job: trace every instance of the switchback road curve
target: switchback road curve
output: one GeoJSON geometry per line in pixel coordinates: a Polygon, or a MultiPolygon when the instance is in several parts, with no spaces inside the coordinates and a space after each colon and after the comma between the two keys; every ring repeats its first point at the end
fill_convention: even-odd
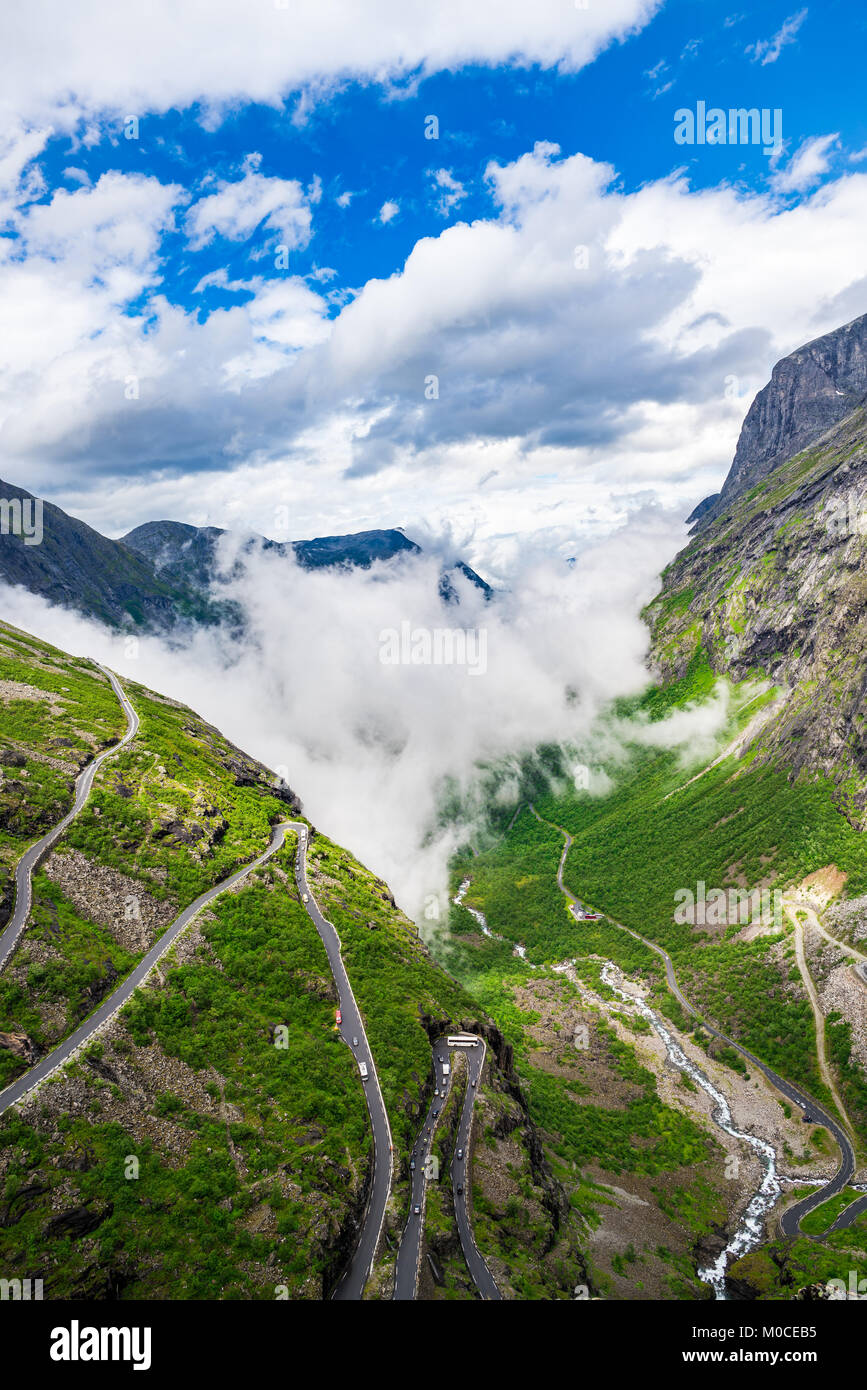
{"type": "Polygon", "coordinates": [[[120,1010],[185,928],[204,907],[268,860],[282,847],[289,822],[282,822],[273,829],[269,848],[256,859],[196,898],[169,926],[130,974],[71,1035],[43,1058],[39,1062],[0,1093],[0,1114],[21,1099],[65,1063],[92,1038],[94,1034],[120,1010]]]}
{"type": "Polygon", "coordinates": [[[127,718],[127,730],[121,739],[94,758],[79,774],[76,780],[73,806],[58,824],[30,848],[19,861],[15,873],[15,896],[13,912],[0,938],[0,970],[5,965],[29,916],[32,900],[32,876],[39,863],[82,809],[89,797],[96,774],[104,761],[131,742],[138,730],[139,724],[138,716],[115,675],[101,664],[99,668],[107,676],[127,718]]]}
{"type": "Polygon", "coordinates": [[[307,885],[305,860],[308,830],[305,823],[285,821],[273,828],[271,842],[264,853],[195,899],[170,925],[127,978],[72,1034],[0,1094],[0,1114],[22,1099],[51,1074],[70,1060],[126,1003],[196,915],[213,900],[269,860],[283,846],[287,830],[295,830],[298,839],[295,863],[296,881],[301,899],[325,946],[340,1001],[342,1016],[341,1034],[359,1061],[367,1061],[369,1077],[364,1087],[374,1138],[373,1178],[360,1235],[350,1265],[332,1296],[340,1300],[360,1299],[374,1259],[391,1186],[392,1146],[390,1129],[378,1079],[360,1013],[350,986],[340,952],[340,941],[334,928],[322,915],[307,885]],[[359,1038],[358,1047],[353,1046],[352,1038],[359,1038]]]}
{"type": "MultiPolygon", "coordinates": [[[[344,966],[338,934],[319,909],[306,879],[307,824],[286,820],[274,828],[270,845],[262,855],[198,897],[174,920],[131,973],[72,1034],[0,1094],[0,1114],[20,1100],[66,1062],[120,1010],[189,923],[211,901],[271,858],[283,845],[288,828],[297,832],[295,875],[300,898],[325,947],[338,994],[342,1020],[339,1032],[358,1062],[366,1064],[368,1075],[363,1085],[373,1136],[372,1176],[363,1222],[352,1260],[332,1296],[339,1300],[360,1299],[372,1267],[391,1189],[393,1165],[392,1137],[377,1073],[361,1015],[344,966]]],[[[139,728],[139,717],[113,672],[100,665],[119,701],[128,721],[124,736],[92,760],[76,777],[73,807],[58,823],[25,852],[15,868],[15,908],[0,938],[0,969],[9,957],[28,918],[32,902],[32,878],[34,870],[88,801],[97,771],[106,759],[131,742],[139,728]]]]}
{"type": "MultiPolygon", "coordinates": [[[[498,1287],[475,1243],[469,1213],[471,1139],[473,1108],[485,1062],[486,1044],[479,1036],[476,1045],[463,1048],[449,1048],[446,1036],[433,1044],[435,1077],[447,1057],[453,1064],[454,1053],[463,1052],[467,1061],[467,1086],[455,1140],[451,1172],[455,1216],[464,1256],[470,1274],[483,1299],[493,1301],[501,1298],[498,1287]],[[456,1157],[459,1149],[463,1158],[456,1157]]],[[[411,1153],[411,1160],[416,1166],[410,1170],[411,1186],[409,1215],[400,1244],[396,1264],[393,1298],[398,1301],[412,1301],[416,1296],[422,1248],[427,1185],[426,1168],[432,1146],[439,1113],[446,1103],[452,1085],[444,1079],[439,1085],[440,1096],[433,1099],[411,1153]]]]}

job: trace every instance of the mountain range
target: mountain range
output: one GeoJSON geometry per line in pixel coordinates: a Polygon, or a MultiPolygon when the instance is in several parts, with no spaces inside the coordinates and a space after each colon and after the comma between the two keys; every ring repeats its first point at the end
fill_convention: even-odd
{"type": "MultiPolygon", "coordinates": [[[[166,631],[188,622],[207,624],[240,622],[238,606],[219,595],[219,580],[226,577],[220,563],[220,542],[230,545],[235,573],[242,559],[260,550],[290,559],[306,570],[325,568],[364,569],[402,557],[422,555],[422,548],[399,529],[371,530],[343,536],[328,536],[300,542],[278,542],[253,534],[234,534],[215,527],[197,527],[173,521],[145,522],[119,539],[109,539],[48,501],[43,501],[43,539],[36,546],[11,529],[0,534],[0,579],[114,627],[166,631]]],[[[442,565],[438,585],[444,603],[458,602],[458,576],[469,581],[490,599],[493,589],[462,560],[442,565]]],[[[25,504],[37,500],[23,488],[0,480],[0,498],[25,504]]]]}

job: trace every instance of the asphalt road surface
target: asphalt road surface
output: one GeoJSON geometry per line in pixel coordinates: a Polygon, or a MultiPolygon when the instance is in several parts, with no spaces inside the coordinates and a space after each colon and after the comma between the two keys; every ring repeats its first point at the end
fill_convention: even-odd
{"type": "Polygon", "coordinates": [[[440,1096],[434,1096],[412,1151],[410,1214],[400,1244],[396,1265],[393,1299],[400,1301],[412,1301],[416,1296],[422,1249],[427,1181],[426,1168],[430,1155],[438,1117],[450,1094],[452,1077],[444,1081],[442,1074],[442,1062],[447,1059],[453,1069],[455,1053],[462,1052],[466,1057],[468,1069],[467,1087],[455,1140],[451,1174],[456,1221],[464,1255],[470,1274],[484,1300],[499,1300],[501,1295],[491,1274],[475,1243],[469,1215],[470,1153],[473,1108],[485,1061],[486,1045],[480,1037],[476,1046],[450,1049],[444,1036],[433,1045],[434,1069],[440,1096]],[[463,1158],[457,1159],[458,1149],[462,1150],[463,1158]]]}
{"type": "MultiPolygon", "coordinates": [[[[774,1087],[805,1112],[810,1122],[824,1126],[832,1133],[841,1151],[841,1161],[837,1173],[817,1192],[788,1208],[780,1218],[781,1229],[786,1236],[794,1237],[799,1234],[801,1221],[810,1211],[838,1193],[849,1184],[856,1167],[855,1155],[850,1139],[841,1124],[822,1106],[805,1092],[780,1076],[740,1044],[709,1024],[681,991],[670,956],[662,947],[608,916],[611,923],[645,945],[663,960],[668,988],[687,1013],[699,1021],[705,1030],[736,1051],[764,1074],[774,1087]]],[[[563,883],[562,870],[571,839],[564,828],[552,822],[545,822],[560,831],[568,840],[558,873],[558,883],[565,895],[570,898],[570,909],[575,915],[575,904],[579,901],[563,883]]],[[[851,1223],[867,1204],[860,1199],[842,1213],[834,1227],[838,1229],[851,1223]]]]}
{"type": "Polygon", "coordinates": [[[861,1215],[867,1211],[867,1195],[864,1195],[845,1208],[835,1221],[822,1235],[822,1239],[833,1232],[850,1226],[861,1215]]]}
{"type": "Polygon", "coordinates": [[[127,718],[127,731],[119,742],[112,745],[86,765],[76,780],[73,806],[58,824],[29,849],[18,863],[15,875],[15,902],[13,912],[0,938],[0,970],[12,952],[29,915],[32,899],[32,875],[40,862],[85,804],[90,794],[96,773],[104,761],[133,739],[139,727],[138,717],[114,674],[105,668],[100,666],[110,682],[127,718]]]}
{"type": "MultiPolygon", "coordinates": [[[[283,845],[288,828],[298,833],[295,867],[296,879],[302,902],[323,941],[337,988],[342,1016],[341,1035],[358,1062],[367,1062],[368,1080],[363,1083],[374,1139],[373,1181],[357,1245],[351,1261],[333,1296],[342,1300],[360,1299],[374,1259],[390,1191],[392,1168],[392,1139],[380,1087],[361,1017],[341,958],[339,938],[333,926],[323,917],[306,881],[307,825],[286,820],[274,828],[268,849],[259,857],[199,896],[174,920],[130,975],[70,1036],[0,1094],[0,1114],[20,1100],[83,1047],[106,1022],[120,1010],[189,923],[211,901],[270,859],[283,845]]],[[[30,873],[35,862],[85,802],[102,755],[78,779],[74,810],[24,857],[30,873]]],[[[108,673],[131,722],[124,743],[134,736],[139,721],[112,675],[108,673]]]]}
{"type": "Polygon", "coordinates": [[[352,1051],[357,1063],[366,1062],[369,1078],[363,1083],[373,1136],[373,1175],[365,1214],[351,1262],[333,1294],[336,1300],[360,1300],[372,1267],[381,1232],[391,1188],[393,1164],[392,1137],[378,1077],[361,1016],[342,960],[340,939],[333,925],[323,916],[307,883],[306,871],[307,825],[299,822],[289,822],[298,834],[295,868],[296,880],[303,904],[325,946],[337,990],[342,1019],[339,1034],[352,1051]],[[353,1045],[353,1038],[358,1038],[358,1046],[353,1045]]]}
{"type": "Polygon", "coordinates": [[[199,896],[175,919],[122,984],[66,1039],[29,1070],[0,1093],[0,1114],[28,1094],[37,1084],[70,1059],[74,1052],[85,1044],[128,1000],[184,929],[203,907],[265,862],[282,846],[289,821],[274,827],[269,848],[256,859],[199,896]]]}

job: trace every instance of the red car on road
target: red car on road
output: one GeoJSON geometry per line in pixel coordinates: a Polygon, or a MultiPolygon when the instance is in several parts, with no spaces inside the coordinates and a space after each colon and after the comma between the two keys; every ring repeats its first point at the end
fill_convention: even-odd
{"type": "Polygon", "coordinates": [[[336,1008],[336,1021],[337,1025],[342,1025],[342,1012],[340,1008],[336,1008]]]}

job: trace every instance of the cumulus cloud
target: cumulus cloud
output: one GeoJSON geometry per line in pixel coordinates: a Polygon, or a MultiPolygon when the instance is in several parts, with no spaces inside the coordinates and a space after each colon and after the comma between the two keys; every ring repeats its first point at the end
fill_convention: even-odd
{"type": "Polygon", "coordinates": [[[210,0],[206,10],[195,0],[149,0],[146,15],[106,6],[105,0],[81,0],[73,7],[58,6],[54,0],[34,0],[9,17],[0,51],[0,107],[30,121],[50,119],[69,128],[87,114],[120,118],[200,103],[206,120],[216,121],[227,107],[241,100],[278,105],[293,94],[303,93],[302,110],[351,76],[387,84],[467,64],[532,63],[577,71],[608,45],[642,27],[660,7],[662,0],[608,0],[582,9],[556,0],[537,0],[531,8],[519,0],[488,0],[468,7],[462,0],[368,0],[363,6],[344,0],[323,7],[320,0],[281,0],[243,6],[236,0],[210,0]]]}
{"type": "Polygon", "coordinates": [[[304,248],[310,240],[312,224],[311,201],[298,181],[266,176],[258,172],[257,159],[248,163],[242,178],[234,181],[220,180],[215,191],[196,200],[187,212],[186,223],[191,249],[198,250],[207,245],[218,235],[233,241],[247,240],[260,225],[266,230],[277,233],[288,249],[304,248]]]}
{"type": "Polygon", "coordinates": [[[381,224],[385,225],[392,221],[399,212],[400,208],[398,203],[394,201],[388,200],[382,204],[378,214],[378,219],[381,224]]]}
{"type": "MultiPolygon", "coordinates": [[[[153,178],[110,172],[91,187],[58,190],[47,202],[21,203],[13,215],[14,237],[0,238],[0,413],[6,474],[68,506],[85,504],[88,521],[119,532],[151,517],[158,497],[163,515],[230,523],[241,499],[251,526],[266,533],[277,500],[292,497],[295,537],[392,523],[456,520],[472,540],[475,557],[497,566],[509,534],[547,532],[557,548],[619,522],[643,494],[687,507],[720,485],[751,397],[775,359],[860,310],[867,176],[856,167],[790,209],[774,195],[727,187],[694,191],[683,174],[656,181],[626,195],[615,170],[544,142],[507,164],[490,163],[486,175],[495,208],[489,216],[422,239],[389,279],[372,279],[345,303],[314,274],[305,281],[287,271],[230,280],[224,268],[207,273],[196,285],[238,291],[238,303],[191,312],[170,302],[160,281],[162,238],[189,213],[187,193],[153,178]],[[210,472],[208,518],[197,473],[210,472]]],[[[267,206],[301,208],[302,192],[253,168],[234,183],[222,209],[225,230],[253,224],[267,206]],[[237,203],[238,181],[280,196],[237,203]]],[[[27,177],[20,149],[11,166],[27,177]]]]}
{"type": "MultiPolygon", "coordinates": [[[[211,632],[197,631],[183,650],[170,649],[156,638],[142,638],[134,660],[123,639],[19,589],[3,591],[3,617],[69,650],[95,656],[129,676],[191,705],[240,745],[286,775],[313,820],[388,879],[405,909],[416,916],[426,895],[443,890],[447,858],[462,830],[438,828],[443,793],[458,794],[471,818],[479,765],[531,751],[541,742],[581,743],[591,737],[598,714],[614,695],[640,691],[649,679],[644,664],[648,636],[638,609],[656,590],[658,572],[683,537],[683,525],[655,509],[634,515],[628,529],[583,552],[571,567],[527,548],[511,574],[510,590],[488,604],[471,584],[460,581],[461,605],[445,607],[436,595],[440,559],[433,553],[363,572],[305,571],[269,551],[256,555],[226,591],[244,606],[250,632],[246,644],[224,643],[211,632]],[[472,677],[465,665],[383,664],[383,633],[404,623],[415,631],[458,627],[486,633],[484,673],[472,677]]],[[[714,706],[669,730],[665,743],[686,742],[724,722],[725,710],[714,706]]]]}

